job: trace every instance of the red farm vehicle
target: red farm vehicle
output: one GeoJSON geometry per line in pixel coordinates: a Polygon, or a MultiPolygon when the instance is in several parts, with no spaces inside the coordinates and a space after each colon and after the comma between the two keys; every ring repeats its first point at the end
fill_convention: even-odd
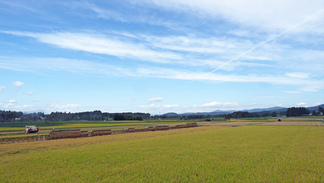
{"type": "Polygon", "coordinates": [[[33,126],[26,126],[25,132],[26,134],[29,133],[37,133],[39,131],[39,127],[33,126]]]}

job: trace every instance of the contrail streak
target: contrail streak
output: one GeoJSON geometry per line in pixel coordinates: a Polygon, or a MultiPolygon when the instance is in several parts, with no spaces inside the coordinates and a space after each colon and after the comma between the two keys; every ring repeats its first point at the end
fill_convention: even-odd
{"type": "MultiPolygon", "coordinates": [[[[266,44],[272,41],[277,39],[283,35],[291,31],[305,23],[312,19],[314,16],[315,15],[322,12],[324,9],[322,9],[309,16],[302,21],[298,23],[277,35],[268,39],[267,40],[262,42],[245,52],[226,62],[220,65],[220,66],[205,75],[209,75],[220,69],[226,65],[227,65],[232,62],[239,59],[240,58],[245,55],[260,47],[261,47],[266,44]]],[[[193,81],[188,84],[194,83],[193,82],[197,80],[191,80],[193,81]]]]}
{"type": "Polygon", "coordinates": [[[209,73],[207,74],[210,74],[220,69],[224,66],[238,59],[247,54],[260,47],[261,47],[269,42],[270,42],[280,37],[288,32],[289,32],[294,29],[305,23],[308,20],[305,20],[301,22],[286,30],[279,34],[260,43],[254,47],[247,51],[228,61],[224,63],[209,73]]]}

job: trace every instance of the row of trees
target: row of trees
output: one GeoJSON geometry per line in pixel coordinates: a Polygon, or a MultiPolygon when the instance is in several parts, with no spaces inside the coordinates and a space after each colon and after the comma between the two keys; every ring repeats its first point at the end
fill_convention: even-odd
{"type": "Polygon", "coordinates": [[[255,113],[251,113],[244,111],[237,111],[239,112],[229,113],[231,114],[227,114],[223,117],[226,118],[228,120],[230,120],[232,118],[238,119],[245,118],[252,118],[269,117],[276,117],[280,115],[284,115],[283,113],[285,112],[281,112],[280,114],[276,112],[271,112],[267,111],[255,113]]]}
{"type": "Polygon", "coordinates": [[[295,116],[305,116],[310,114],[310,111],[307,109],[303,107],[291,107],[293,108],[288,108],[286,112],[286,116],[288,117],[295,116]]]}
{"type": "Polygon", "coordinates": [[[100,110],[96,110],[96,111],[87,112],[71,113],[53,112],[50,114],[46,116],[46,119],[50,121],[74,121],[82,120],[91,121],[95,121],[112,120],[110,119],[119,120],[138,120],[149,119],[151,114],[147,113],[130,113],[132,112],[124,113],[113,113],[101,112],[100,110]]]}
{"type": "Polygon", "coordinates": [[[318,108],[318,111],[316,111],[310,112],[307,108],[303,107],[290,107],[292,108],[288,108],[286,112],[280,112],[280,115],[276,112],[262,112],[254,113],[244,112],[240,111],[228,114],[227,113],[224,117],[229,120],[232,118],[237,118],[235,119],[244,118],[263,117],[270,117],[268,116],[275,117],[279,117],[281,115],[286,115],[287,117],[302,116],[315,115],[323,115],[324,113],[324,109],[321,107],[318,108]]]}
{"type": "Polygon", "coordinates": [[[10,111],[10,110],[8,111],[0,111],[0,122],[6,122],[16,120],[14,119],[19,118],[24,115],[23,114],[22,112],[10,111]]]}
{"type": "MultiPolygon", "coordinates": [[[[234,118],[238,119],[241,118],[249,118],[266,117],[270,117],[268,116],[276,117],[280,114],[276,112],[270,112],[268,111],[251,113],[244,111],[239,111],[237,112],[227,114],[217,115],[191,115],[183,116],[179,119],[185,120],[196,119],[202,119],[219,118],[225,118],[229,120],[229,119],[234,118]]],[[[284,115],[284,112],[281,112],[280,115],[284,115]]]]}
{"type": "MultiPolygon", "coordinates": [[[[57,112],[53,112],[49,114],[45,114],[42,112],[33,113],[29,113],[25,114],[21,112],[11,111],[0,111],[0,122],[25,121],[36,121],[40,120],[47,121],[77,121],[82,120],[91,121],[116,120],[135,120],[154,119],[158,119],[175,118],[175,116],[159,115],[152,116],[148,113],[130,113],[132,112],[124,113],[111,113],[101,112],[100,110],[84,112],[75,113],[57,112]]],[[[232,118],[240,119],[241,118],[270,117],[268,116],[275,117],[285,115],[288,117],[295,116],[303,116],[311,114],[314,115],[323,115],[324,109],[320,106],[317,111],[313,111],[311,112],[307,109],[303,107],[292,107],[288,108],[286,112],[273,112],[267,111],[251,113],[245,111],[241,111],[235,112],[229,114],[215,115],[205,115],[201,114],[181,116],[181,120],[199,119],[220,118],[225,118],[229,120],[232,118]]]]}
{"type": "Polygon", "coordinates": [[[323,115],[324,113],[324,109],[322,107],[318,107],[318,110],[317,111],[315,110],[311,112],[307,109],[303,107],[291,107],[293,108],[288,108],[287,113],[286,111],[286,115],[287,117],[294,116],[302,116],[313,115],[311,116],[323,115]]]}
{"type": "Polygon", "coordinates": [[[92,111],[75,113],[57,112],[53,112],[49,114],[44,114],[43,112],[33,113],[27,113],[25,114],[21,112],[11,111],[0,111],[0,122],[26,121],[78,121],[82,120],[87,121],[94,121],[113,120],[111,119],[118,120],[142,120],[151,118],[149,113],[130,113],[132,112],[124,113],[110,113],[102,112],[98,110],[95,111],[92,111]]]}
{"type": "Polygon", "coordinates": [[[312,114],[313,116],[322,115],[324,114],[324,108],[320,107],[319,106],[318,111],[313,111],[312,114]]]}
{"type": "Polygon", "coordinates": [[[140,114],[142,113],[116,113],[113,118],[115,121],[124,120],[138,120],[142,121],[144,117],[144,119],[149,119],[150,117],[150,115],[142,115],[145,113],[140,114]]]}

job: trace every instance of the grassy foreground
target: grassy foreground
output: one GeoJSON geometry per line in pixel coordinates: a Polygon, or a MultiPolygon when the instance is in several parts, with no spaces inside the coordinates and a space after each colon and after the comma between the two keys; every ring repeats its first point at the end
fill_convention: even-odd
{"type": "Polygon", "coordinates": [[[153,132],[133,133],[117,135],[75,139],[70,139],[14,144],[0,144],[0,182],[324,182],[324,127],[284,126],[243,126],[241,127],[205,127],[153,132]]]}

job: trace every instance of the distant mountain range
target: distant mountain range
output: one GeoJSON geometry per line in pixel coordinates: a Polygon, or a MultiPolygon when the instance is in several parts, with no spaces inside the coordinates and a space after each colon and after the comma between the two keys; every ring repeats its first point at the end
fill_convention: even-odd
{"type": "Polygon", "coordinates": [[[319,107],[320,107],[324,108],[324,104],[321,104],[321,105],[310,107],[306,107],[310,112],[315,111],[317,111],[319,107]]]}
{"type": "MultiPolygon", "coordinates": [[[[219,110],[215,110],[217,111],[207,112],[191,112],[178,114],[173,112],[171,112],[164,114],[165,116],[172,117],[178,117],[192,115],[219,115],[232,113],[238,111],[231,110],[225,111],[219,110]]],[[[241,111],[252,113],[267,112],[286,112],[288,108],[280,107],[272,107],[270,108],[258,108],[254,109],[238,110],[241,111]]],[[[319,107],[320,107],[324,108],[324,104],[321,104],[321,105],[310,107],[306,107],[310,112],[315,111],[317,111],[319,107]]]]}
{"type": "Polygon", "coordinates": [[[288,108],[278,107],[273,107],[269,108],[258,108],[254,109],[244,110],[242,111],[246,111],[252,113],[263,112],[267,111],[268,112],[280,112],[287,111],[288,108]]]}
{"type": "Polygon", "coordinates": [[[225,111],[219,110],[215,110],[217,111],[207,112],[191,112],[178,114],[173,112],[170,112],[162,115],[164,115],[170,117],[186,116],[191,115],[219,115],[231,113],[236,112],[233,110],[225,111]]]}

